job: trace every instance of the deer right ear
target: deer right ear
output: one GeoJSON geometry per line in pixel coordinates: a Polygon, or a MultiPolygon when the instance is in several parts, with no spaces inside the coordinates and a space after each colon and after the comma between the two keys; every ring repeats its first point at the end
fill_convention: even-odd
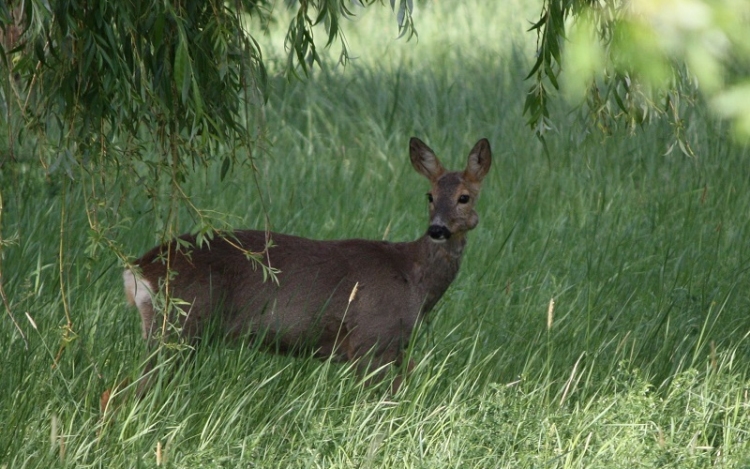
{"type": "Polygon", "coordinates": [[[432,181],[436,181],[441,175],[445,173],[445,170],[431,149],[426,144],[416,137],[412,137],[409,144],[410,152],[410,159],[413,166],[417,172],[423,175],[432,181]]]}
{"type": "Polygon", "coordinates": [[[491,163],[491,150],[489,142],[485,137],[476,143],[469,155],[466,169],[464,171],[464,177],[477,182],[481,182],[490,169],[491,163]]]}

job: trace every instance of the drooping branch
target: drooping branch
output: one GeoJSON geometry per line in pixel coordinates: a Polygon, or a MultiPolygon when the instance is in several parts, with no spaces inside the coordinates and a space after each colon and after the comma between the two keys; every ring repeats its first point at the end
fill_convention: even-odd
{"type": "Polygon", "coordinates": [[[552,99],[559,91],[580,110],[586,132],[595,127],[608,134],[620,126],[632,131],[654,120],[667,120],[672,127],[674,139],[668,150],[678,147],[686,154],[693,155],[684,130],[696,99],[707,99],[716,115],[732,120],[740,138],[750,137],[750,117],[748,107],[736,104],[749,102],[750,50],[745,39],[746,22],[750,14],[750,4],[726,0],[709,3],[679,0],[650,2],[614,0],[545,0],[539,19],[529,29],[537,34],[537,55],[527,79],[531,80],[524,111],[529,125],[541,140],[556,124],[550,113],[552,99]]]}

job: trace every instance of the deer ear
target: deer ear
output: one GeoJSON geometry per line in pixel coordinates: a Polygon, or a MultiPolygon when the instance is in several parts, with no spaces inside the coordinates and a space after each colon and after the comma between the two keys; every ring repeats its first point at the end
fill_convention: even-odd
{"type": "Polygon", "coordinates": [[[490,169],[492,157],[491,156],[491,150],[489,142],[485,137],[476,143],[469,155],[466,169],[464,171],[464,177],[475,182],[481,182],[490,169]]]}
{"type": "Polygon", "coordinates": [[[413,166],[417,172],[423,175],[432,181],[437,180],[445,171],[442,165],[437,158],[434,153],[426,144],[416,137],[412,137],[409,144],[410,152],[410,159],[413,166]]]}

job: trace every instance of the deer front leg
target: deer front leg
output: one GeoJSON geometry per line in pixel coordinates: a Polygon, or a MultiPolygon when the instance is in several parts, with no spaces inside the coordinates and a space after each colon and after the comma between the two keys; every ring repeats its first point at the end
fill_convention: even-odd
{"type": "MultiPolygon", "coordinates": [[[[380,342],[375,338],[363,338],[348,336],[343,343],[348,361],[357,363],[357,371],[360,377],[370,376],[367,380],[366,385],[382,382],[387,378],[390,370],[394,368],[398,369],[402,366],[404,357],[404,342],[400,340],[391,340],[386,343],[380,342]]],[[[406,370],[398,374],[392,381],[391,390],[394,395],[401,386],[405,374],[411,371],[415,365],[413,360],[409,360],[406,370]]]]}

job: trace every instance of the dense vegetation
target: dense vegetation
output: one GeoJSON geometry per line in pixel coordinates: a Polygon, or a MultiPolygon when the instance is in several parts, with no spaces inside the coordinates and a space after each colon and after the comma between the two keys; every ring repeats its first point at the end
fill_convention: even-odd
{"type": "MultiPolygon", "coordinates": [[[[633,134],[618,131],[606,138],[584,133],[562,107],[553,111],[564,126],[547,140],[548,154],[525,125],[522,113],[534,42],[524,31],[538,11],[522,2],[480,2],[455,8],[437,1],[420,12],[418,42],[396,42],[388,10],[372,10],[348,35],[354,60],[346,69],[328,63],[303,82],[273,74],[285,59],[281,50],[268,49],[270,96],[258,118],[264,141],[251,165],[239,165],[227,176],[222,169],[223,156],[233,149],[218,147],[215,162],[188,175],[183,186],[192,204],[232,226],[264,226],[267,216],[275,230],[322,239],[353,237],[396,240],[414,239],[426,229],[425,186],[409,165],[407,143],[412,134],[424,139],[449,167],[461,167],[472,144],[482,136],[491,140],[495,159],[479,202],[480,224],[470,236],[461,274],[428,320],[418,331],[411,353],[418,365],[398,394],[360,384],[349,366],[266,354],[247,344],[203,343],[178,366],[141,401],[121,381],[137,378],[145,354],[137,311],[125,306],[121,286],[121,261],[92,232],[86,203],[92,183],[76,173],[76,183],[37,163],[40,149],[28,143],[0,168],[2,190],[3,282],[18,329],[7,314],[0,323],[0,467],[394,467],[747,467],[750,463],[749,309],[750,231],[747,150],[730,142],[726,128],[697,107],[687,130],[695,156],[666,152],[673,139],[669,126],[657,124],[633,134]],[[114,393],[104,412],[99,399],[107,388],[114,393]],[[486,28],[479,18],[492,18],[504,28],[486,28]]],[[[146,195],[138,184],[110,186],[108,216],[117,221],[106,233],[133,257],[156,243],[164,232],[153,206],[170,191],[169,183],[146,195]]],[[[176,221],[186,231],[203,228],[194,210],[181,206],[176,221]]],[[[278,32],[268,42],[279,45],[278,32]]]]}

